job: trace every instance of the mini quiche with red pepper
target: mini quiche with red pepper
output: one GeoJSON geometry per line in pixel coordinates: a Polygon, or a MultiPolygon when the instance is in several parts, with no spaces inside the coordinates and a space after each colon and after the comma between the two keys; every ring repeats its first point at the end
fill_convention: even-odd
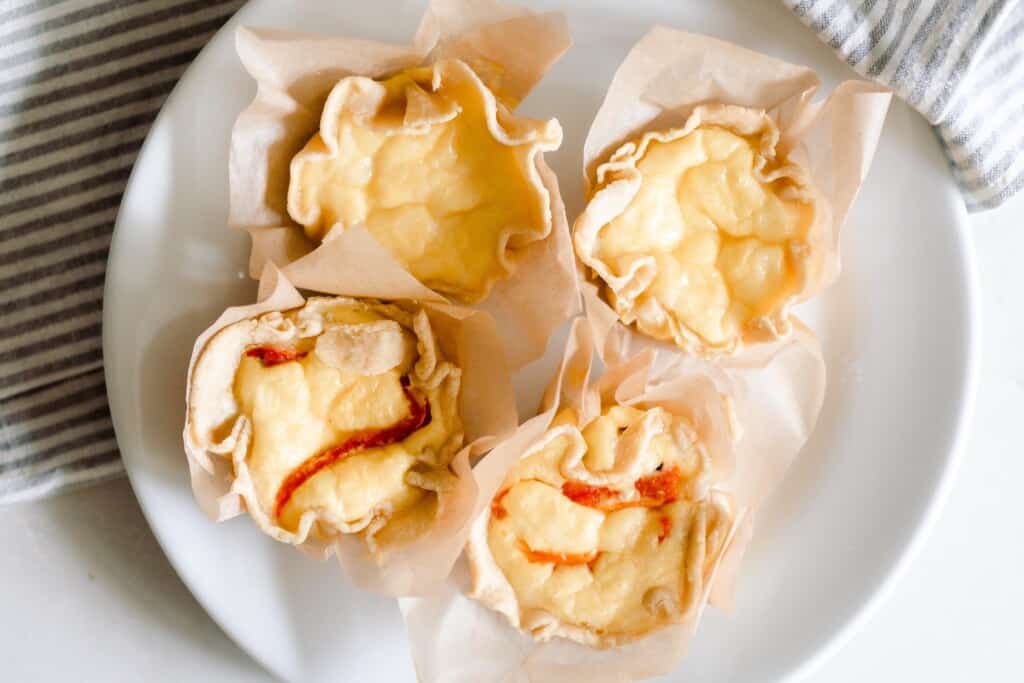
{"type": "Polygon", "coordinates": [[[575,410],[561,410],[544,436],[530,448],[507,475],[485,515],[486,532],[474,533],[467,548],[474,582],[471,596],[507,615],[512,624],[542,641],[556,635],[599,648],[630,642],[662,627],[685,622],[700,607],[711,572],[722,552],[733,515],[727,495],[711,489],[711,459],[688,421],[657,406],[646,410],[614,404],[586,425],[580,425],[575,410]]]}
{"type": "Polygon", "coordinates": [[[239,321],[218,332],[202,351],[195,364],[189,397],[187,439],[207,453],[229,459],[234,479],[232,487],[261,528],[278,540],[298,544],[310,537],[326,541],[340,534],[362,534],[372,551],[413,539],[434,522],[441,497],[455,485],[448,465],[465,440],[457,405],[461,371],[442,357],[426,313],[420,308],[338,297],[309,299],[303,307],[239,321]]]}

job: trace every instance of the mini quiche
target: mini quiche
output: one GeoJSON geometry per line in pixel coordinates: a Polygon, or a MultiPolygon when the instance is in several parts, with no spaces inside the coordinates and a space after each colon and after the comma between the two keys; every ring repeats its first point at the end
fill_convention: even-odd
{"type": "Polygon", "coordinates": [[[519,253],[528,246],[552,233],[551,199],[536,166],[541,153],[559,148],[563,134],[557,120],[541,121],[514,116],[466,64],[458,60],[444,60],[425,67],[404,71],[380,82],[364,77],[345,77],[332,90],[323,109],[320,130],[291,161],[287,211],[315,243],[329,238],[332,233],[361,223],[415,277],[429,287],[464,303],[483,300],[494,283],[511,275],[519,253]]]}
{"type": "Polygon", "coordinates": [[[630,642],[662,627],[685,622],[701,608],[712,571],[724,549],[733,514],[728,496],[711,488],[711,458],[688,421],[659,407],[644,410],[615,404],[584,426],[577,425],[576,411],[563,408],[545,434],[509,472],[486,513],[486,533],[474,533],[466,550],[475,582],[471,596],[506,615],[513,625],[544,641],[556,635],[598,648],[630,642]],[[495,583],[496,573],[505,580],[495,583]]]}
{"type": "Polygon", "coordinates": [[[786,311],[812,285],[821,255],[820,214],[825,210],[803,167],[778,154],[779,131],[774,121],[763,111],[728,105],[698,105],[681,128],[648,132],[616,149],[596,170],[596,180],[589,202],[574,227],[574,244],[579,257],[622,322],[635,325],[642,333],[674,344],[695,355],[712,358],[733,354],[745,345],[784,337],[792,328],[786,311]]]}
{"type": "Polygon", "coordinates": [[[230,460],[234,480],[232,487],[262,530],[278,540],[298,545],[308,539],[328,541],[340,534],[361,534],[373,554],[415,538],[433,525],[444,497],[456,484],[448,465],[463,443],[463,429],[457,406],[461,371],[441,356],[428,317],[422,309],[340,297],[309,299],[302,308],[271,312],[227,326],[210,339],[195,362],[188,400],[188,419],[185,436],[193,450],[230,460]]]}

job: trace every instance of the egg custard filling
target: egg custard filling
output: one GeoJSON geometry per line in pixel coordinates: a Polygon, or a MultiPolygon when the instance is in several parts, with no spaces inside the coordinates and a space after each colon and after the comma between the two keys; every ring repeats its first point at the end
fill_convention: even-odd
{"type": "Polygon", "coordinates": [[[705,594],[707,580],[722,551],[732,515],[728,497],[710,487],[711,463],[690,422],[659,407],[644,410],[616,405],[579,429],[574,410],[562,410],[549,430],[507,476],[491,504],[486,536],[489,552],[516,597],[518,626],[543,640],[555,634],[594,646],[607,646],[632,640],[659,628],[684,621],[693,614],[705,594]]]}
{"type": "Polygon", "coordinates": [[[578,255],[600,283],[603,296],[626,324],[635,324],[640,331],[707,357],[730,353],[746,342],[775,339],[788,333],[787,309],[808,285],[815,242],[811,233],[817,207],[805,170],[777,154],[778,128],[764,112],[733,106],[712,105],[697,108],[683,128],[649,133],[620,147],[597,170],[597,181],[587,209],[578,222],[574,237],[578,255]]]}
{"type": "Polygon", "coordinates": [[[468,303],[482,299],[495,281],[507,277],[514,268],[517,253],[530,244],[548,236],[552,228],[551,200],[537,169],[538,156],[561,145],[561,130],[556,120],[542,121],[514,116],[465,63],[452,59],[398,73],[383,81],[351,76],[340,81],[326,100],[320,130],[292,160],[287,211],[314,241],[326,240],[332,232],[361,224],[420,281],[438,291],[468,303]]]}
{"type": "Polygon", "coordinates": [[[447,466],[462,444],[464,434],[457,407],[460,371],[440,356],[426,313],[375,302],[340,298],[316,298],[299,309],[269,314],[229,326],[213,337],[197,363],[192,392],[197,400],[214,401],[218,422],[209,434],[210,450],[229,454],[249,510],[284,540],[313,535],[327,538],[338,533],[362,533],[377,546],[410,539],[433,523],[440,498],[455,482],[447,466]],[[205,385],[211,381],[222,382],[220,395],[205,385]]]}

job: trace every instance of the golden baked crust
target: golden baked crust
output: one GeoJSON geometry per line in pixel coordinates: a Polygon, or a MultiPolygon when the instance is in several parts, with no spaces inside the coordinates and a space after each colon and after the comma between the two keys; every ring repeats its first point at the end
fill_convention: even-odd
{"type": "Polygon", "coordinates": [[[467,552],[474,577],[473,597],[504,613],[513,624],[540,639],[560,636],[595,647],[606,647],[628,642],[663,627],[684,622],[700,607],[710,575],[726,543],[733,514],[727,495],[711,489],[712,466],[706,450],[688,421],[659,407],[644,410],[615,405],[585,425],[578,425],[576,412],[568,408],[557,415],[550,428],[507,475],[486,513],[486,534],[471,537],[467,552]]]}
{"type": "Polygon", "coordinates": [[[287,212],[316,241],[327,239],[331,232],[361,223],[423,284],[465,303],[484,299],[495,281],[508,277],[515,266],[517,252],[549,235],[552,229],[551,199],[536,167],[539,154],[559,147],[562,133],[558,123],[515,117],[463,61],[444,59],[430,66],[404,71],[382,82],[357,76],[342,79],[331,92],[323,110],[320,130],[292,160],[287,212]]]}
{"type": "Polygon", "coordinates": [[[788,309],[810,285],[821,250],[814,228],[819,201],[804,168],[778,155],[779,132],[766,112],[729,105],[697,106],[683,127],[647,133],[621,146],[597,170],[596,183],[589,202],[573,229],[576,253],[601,286],[602,295],[625,324],[635,324],[640,331],[707,358],[734,353],[746,344],[780,338],[790,332],[788,309]]]}
{"type": "Polygon", "coordinates": [[[299,544],[311,536],[325,540],[342,533],[362,533],[371,550],[412,539],[433,524],[439,498],[455,484],[447,466],[464,441],[458,406],[460,371],[441,356],[424,310],[360,299],[310,298],[302,308],[272,312],[229,325],[212,337],[196,358],[189,395],[186,438],[197,450],[232,461],[233,488],[262,530],[280,541],[299,544]]]}

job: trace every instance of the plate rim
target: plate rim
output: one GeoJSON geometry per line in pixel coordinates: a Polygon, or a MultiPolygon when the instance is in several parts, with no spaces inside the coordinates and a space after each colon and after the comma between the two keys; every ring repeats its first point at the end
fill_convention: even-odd
{"type": "Polygon", "coordinates": [[[111,388],[116,385],[112,378],[111,365],[105,359],[112,356],[110,352],[114,315],[112,307],[107,306],[108,295],[112,286],[110,274],[116,267],[116,257],[120,252],[118,236],[127,229],[122,230],[123,209],[127,198],[132,192],[137,181],[138,161],[143,158],[152,143],[153,135],[164,119],[169,106],[175,102],[180,93],[182,83],[198,69],[199,62],[224,31],[234,31],[243,14],[247,14],[253,4],[247,0],[210,38],[196,54],[177,80],[161,106],[157,115],[153,120],[140,147],[127,180],[116,215],[104,272],[103,305],[101,326],[102,330],[101,341],[102,347],[104,378],[108,396],[108,405],[115,437],[128,482],[145,520],[157,543],[176,575],[205,613],[223,634],[264,671],[281,680],[289,680],[285,676],[232,632],[209,606],[181,568],[175,554],[170,551],[170,544],[156,524],[146,496],[141,495],[138,480],[139,474],[132,464],[132,457],[126,457],[118,434],[122,431],[119,425],[120,421],[111,398],[111,388]]]}
{"type": "MultiPolygon", "coordinates": [[[[979,380],[981,338],[980,289],[976,255],[969,217],[965,204],[962,200],[955,208],[956,217],[958,249],[964,269],[966,328],[964,343],[966,361],[958,378],[961,390],[953,435],[938,480],[923,510],[918,516],[914,529],[883,577],[871,591],[868,597],[815,653],[791,670],[784,679],[793,683],[808,679],[853,639],[879,611],[893,594],[931,535],[951,494],[953,486],[962,463],[975,413],[979,380]]],[[[952,172],[947,169],[950,182],[956,187],[952,172]]],[[[934,144],[940,144],[936,136],[934,144]]]]}

